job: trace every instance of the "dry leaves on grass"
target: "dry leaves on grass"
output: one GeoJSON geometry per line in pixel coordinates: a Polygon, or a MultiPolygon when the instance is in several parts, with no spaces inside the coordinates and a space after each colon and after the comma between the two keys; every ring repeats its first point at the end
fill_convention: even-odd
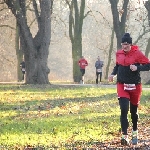
{"type": "MultiPolygon", "coordinates": [[[[117,137],[114,138],[114,140],[110,141],[107,141],[100,145],[97,145],[97,149],[103,150],[107,149],[105,150],[110,150],[108,149],[113,150],[150,150],[150,121],[146,122],[148,123],[139,124],[138,127],[139,136],[139,140],[137,145],[133,145],[131,144],[128,146],[122,146],[120,143],[120,136],[119,134],[115,136],[117,137]]],[[[131,139],[131,132],[132,128],[129,128],[129,136],[131,139]]]]}

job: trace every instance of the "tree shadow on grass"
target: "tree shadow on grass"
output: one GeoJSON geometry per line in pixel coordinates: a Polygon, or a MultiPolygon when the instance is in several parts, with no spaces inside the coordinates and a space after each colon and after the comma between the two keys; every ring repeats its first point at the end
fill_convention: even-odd
{"type": "Polygon", "coordinates": [[[33,110],[31,111],[43,110],[52,109],[56,107],[61,107],[67,105],[69,103],[88,103],[99,102],[103,100],[106,100],[104,101],[108,102],[114,98],[115,99],[117,99],[116,94],[109,94],[105,95],[106,94],[99,96],[95,97],[91,97],[87,95],[86,97],[82,97],[82,98],[77,96],[77,98],[58,98],[43,100],[44,99],[39,100],[35,100],[29,101],[30,100],[18,101],[14,102],[15,104],[4,103],[0,102],[0,107],[1,107],[0,111],[8,111],[12,110],[15,111],[24,109],[24,110],[28,111],[33,110]]]}

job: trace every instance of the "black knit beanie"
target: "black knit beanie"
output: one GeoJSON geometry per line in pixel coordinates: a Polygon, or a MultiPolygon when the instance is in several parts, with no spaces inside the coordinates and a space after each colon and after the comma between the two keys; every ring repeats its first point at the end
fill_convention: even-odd
{"type": "Polygon", "coordinates": [[[131,38],[129,33],[125,33],[123,37],[122,38],[122,43],[127,43],[132,44],[132,38],[131,38]]]}

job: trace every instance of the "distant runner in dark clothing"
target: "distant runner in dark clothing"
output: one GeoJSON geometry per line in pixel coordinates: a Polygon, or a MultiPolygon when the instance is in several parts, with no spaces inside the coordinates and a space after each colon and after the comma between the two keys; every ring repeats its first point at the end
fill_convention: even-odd
{"type": "Polygon", "coordinates": [[[20,64],[21,69],[22,73],[22,80],[24,80],[25,72],[25,62],[23,60],[20,64]]]}
{"type": "Polygon", "coordinates": [[[148,58],[140,51],[138,46],[134,45],[132,45],[132,38],[131,38],[129,33],[125,33],[123,37],[122,38],[122,49],[117,51],[116,56],[116,65],[113,70],[113,71],[109,77],[109,81],[113,81],[113,77],[117,74],[117,91],[119,103],[121,111],[120,120],[122,132],[121,143],[123,145],[128,145],[129,143],[127,130],[129,126],[128,118],[127,118],[129,107],[129,103],[130,105],[130,109],[132,124],[132,144],[134,145],[138,143],[138,129],[137,125],[138,121],[138,111],[137,113],[139,102],[140,104],[140,99],[142,90],[142,86],[141,82],[140,71],[149,71],[150,69],[150,62],[148,58]]]}
{"type": "Polygon", "coordinates": [[[95,61],[96,73],[96,84],[98,84],[98,79],[100,75],[100,83],[102,79],[102,68],[104,64],[103,65],[103,61],[101,61],[99,55],[96,62],[95,61]]]}

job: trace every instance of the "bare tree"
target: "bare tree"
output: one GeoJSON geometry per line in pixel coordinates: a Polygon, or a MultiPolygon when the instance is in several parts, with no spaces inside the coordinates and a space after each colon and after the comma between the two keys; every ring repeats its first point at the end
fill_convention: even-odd
{"type": "Polygon", "coordinates": [[[121,46],[121,38],[122,36],[125,32],[125,26],[127,14],[128,6],[129,0],[123,0],[123,4],[121,9],[119,11],[118,6],[118,4],[119,0],[109,0],[111,5],[112,14],[113,18],[113,22],[114,30],[116,35],[117,41],[117,48],[118,50],[121,46]],[[119,16],[121,16],[120,20],[119,17],[119,16]]]}
{"type": "Polygon", "coordinates": [[[80,78],[80,72],[79,68],[78,63],[77,63],[79,59],[82,55],[82,32],[83,22],[84,18],[88,15],[89,12],[86,12],[88,13],[84,15],[85,5],[85,0],[81,0],[80,2],[76,0],[70,0],[72,1],[66,0],[67,5],[68,4],[70,12],[69,17],[69,35],[72,45],[72,51],[73,67],[73,76],[74,82],[79,82],[80,78]],[[80,8],[79,10],[79,6],[80,4],[80,8]]]}
{"type": "Polygon", "coordinates": [[[3,0],[16,18],[17,23],[20,33],[19,32],[20,41],[20,46],[23,51],[26,65],[26,83],[29,84],[48,84],[49,82],[48,75],[50,71],[50,70],[47,65],[47,61],[49,52],[49,48],[51,35],[51,16],[52,4],[53,0],[41,0],[37,2],[36,0],[32,0],[32,3],[29,0],[28,3],[29,4],[33,4],[33,7],[37,21],[38,30],[36,35],[33,37],[27,21],[26,10],[27,1],[25,0],[3,0]]]}

